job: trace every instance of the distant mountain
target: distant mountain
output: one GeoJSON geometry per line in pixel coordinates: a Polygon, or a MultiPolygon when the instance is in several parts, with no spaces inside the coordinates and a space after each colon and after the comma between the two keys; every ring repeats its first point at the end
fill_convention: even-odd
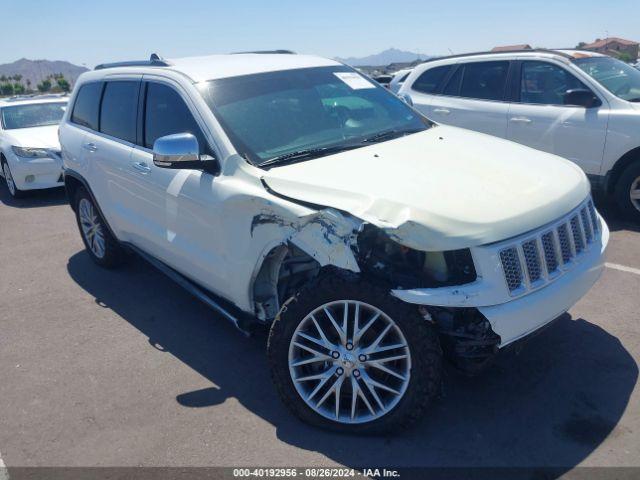
{"type": "Polygon", "coordinates": [[[21,84],[26,85],[28,79],[31,83],[31,88],[35,89],[37,84],[52,74],[63,74],[66,79],[73,85],[80,74],[88,70],[87,68],[75,65],[65,61],[33,60],[23,58],[12,63],[0,64],[0,76],[5,76],[22,75],[21,84]]]}
{"type": "Polygon", "coordinates": [[[376,54],[363,57],[335,58],[338,60],[352,66],[384,66],[393,63],[406,63],[418,60],[425,60],[430,58],[429,56],[401,50],[393,48],[391,48],[376,54]]]}

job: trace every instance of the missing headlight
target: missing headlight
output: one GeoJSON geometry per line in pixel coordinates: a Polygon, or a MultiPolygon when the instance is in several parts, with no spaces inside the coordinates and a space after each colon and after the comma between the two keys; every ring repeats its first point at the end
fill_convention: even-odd
{"type": "Polygon", "coordinates": [[[382,231],[373,225],[366,225],[358,237],[358,259],[362,271],[388,282],[395,288],[428,288],[466,284],[474,281],[477,277],[471,254],[469,249],[454,250],[442,252],[428,252],[411,249],[392,240],[382,231]]]}

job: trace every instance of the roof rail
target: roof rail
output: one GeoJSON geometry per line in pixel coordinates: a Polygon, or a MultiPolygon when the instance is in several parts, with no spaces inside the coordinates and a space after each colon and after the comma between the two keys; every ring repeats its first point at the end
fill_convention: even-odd
{"type": "Polygon", "coordinates": [[[41,94],[36,93],[30,94],[15,95],[13,96],[0,99],[6,102],[11,102],[32,99],[41,99],[62,98],[68,96],[68,93],[62,92],[63,93],[41,94]]]}
{"type": "Polygon", "coordinates": [[[152,53],[149,60],[132,61],[128,61],[108,63],[100,64],[95,67],[94,70],[100,70],[110,68],[138,66],[166,67],[171,65],[169,62],[163,59],[158,55],[156,53],[152,53]]]}
{"type": "Polygon", "coordinates": [[[575,59],[571,55],[557,50],[538,48],[533,49],[521,49],[502,51],[495,52],[489,51],[483,51],[466,53],[432,58],[424,61],[423,63],[448,59],[487,55],[498,55],[520,53],[547,53],[557,55],[571,60],[575,59]]]}
{"type": "Polygon", "coordinates": [[[296,54],[296,52],[290,50],[282,49],[278,49],[274,50],[267,50],[251,51],[247,51],[233,52],[230,54],[296,54]]]}

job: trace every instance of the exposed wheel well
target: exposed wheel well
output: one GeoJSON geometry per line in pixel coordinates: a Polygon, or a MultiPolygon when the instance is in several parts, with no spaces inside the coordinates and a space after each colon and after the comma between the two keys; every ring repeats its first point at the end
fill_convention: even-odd
{"type": "Polygon", "coordinates": [[[640,147],[636,147],[628,152],[619,159],[615,164],[611,171],[610,171],[608,180],[606,186],[606,194],[613,194],[616,185],[622,173],[627,167],[627,166],[636,161],[640,161],[640,147]]]}
{"type": "Polygon", "coordinates": [[[291,244],[282,244],[275,247],[266,255],[253,283],[253,300],[256,317],[265,322],[269,322],[274,319],[284,301],[317,276],[321,269],[320,264],[306,252],[291,244]]]}

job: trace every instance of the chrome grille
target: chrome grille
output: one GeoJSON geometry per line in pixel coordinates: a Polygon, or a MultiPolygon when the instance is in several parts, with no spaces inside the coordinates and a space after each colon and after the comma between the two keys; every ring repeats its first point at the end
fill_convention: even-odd
{"type": "Polygon", "coordinates": [[[522,240],[507,245],[499,251],[500,258],[507,286],[511,294],[515,295],[525,291],[542,286],[573,265],[573,260],[587,251],[595,240],[599,231],[596,212],[591,198],[569,214],[551,225],[522,240]]]}

